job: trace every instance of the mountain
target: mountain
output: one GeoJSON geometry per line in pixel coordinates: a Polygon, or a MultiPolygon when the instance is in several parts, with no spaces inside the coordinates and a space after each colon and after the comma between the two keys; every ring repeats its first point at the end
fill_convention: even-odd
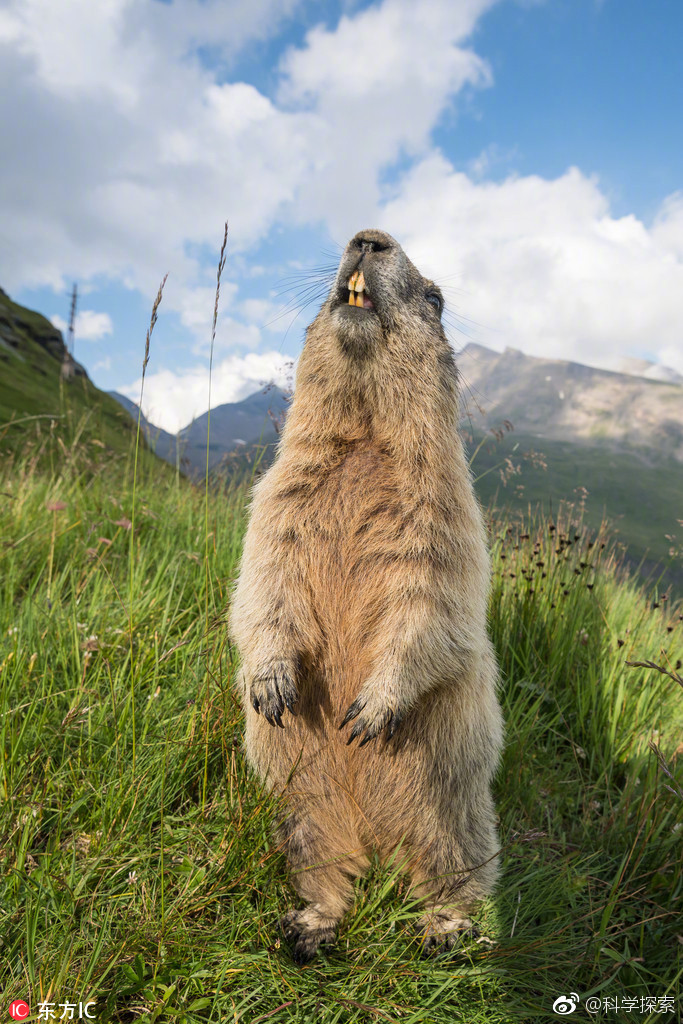
{"type": "Polygon", "coordinates": [[[468,440],[476,489],[482,502],[518,515],[540,505],[547,514],[557,511],[560,502],[572,502],[589,527],[597,528],[605,516],[629,563],[647,576],[664,571],[664,583],[683,589],[683,385],[597,369],[566,361],[539,359],[508,348],[501,354],[471,343],[456,358],[462,375],[463,430],[468,440]]]}
{"type": "MultiPolygon", "coordinates": [[[[161,428],[150,423],[142,413],[140,419],[141,432],[151,450],[164,460],[175,465],[176,436],[165,431],[161,428]]],[[[137,424],[139,407],[135,402],[118,392],[109,390],[108,395],[123,407],[133,420],[136,428],[137,424]]]]}
{"type": "MultiPolygon", "coordinates": [[[[286,394],[275,386],[270,386],[238,402],[222,404],[210,411],[209,469],[216,470],[223,462],[242,462],[247,452],[257,445],[273,446],[278,440],[277,427],[284,419],[288,403],[286,394]]],[[[151,424],[143,415],[141,425],[149,445],[160,456],[175,466],[177,458],[181,468],[190,476],[200,476],[206,470],[206,442],[209,414],[205,413],[174,436],[151,424]]],[[[110,393],[137,421],[138,405],[116,391],[110,393]]]]}
{"type": "Polygon", "coordinates": [[[0,444],[3,450],[13,449],[22,444],[27,430],[38,431],[54,422],[60,435],[67,441],[77,437],[84,441],[95,439],[102,445],[120,452],[127,451],[134,436],[134,427],[130,419],[110,396],[96,388],[81,365],[73,360],[65,345],[61,332],[41,314],[14,303],[4,291],[0,288],[0,444]]]}
{"type": "Polygon", "coordinates": [[[487,429],[496,428],[506,419],[512,423],[516,432],[542,439],[604,445],[613,450],[634,451],[650,464],[670,457],[683,463],[683,385],[594,368],[571,362],[533,357],[509,348],[500,354],[477,344],[468,344],[457,358],[462,377],[463,405],[472,422],[487,429]]]}

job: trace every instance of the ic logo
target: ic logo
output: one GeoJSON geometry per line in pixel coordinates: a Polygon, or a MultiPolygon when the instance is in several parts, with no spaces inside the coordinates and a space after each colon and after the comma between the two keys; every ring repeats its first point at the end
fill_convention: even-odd
{"type": "Polygon", "coordinates": [[[30,1008],[27,1002],[21,999],[13,1001],[10,1005],[9,1010],[10,1015],[14,1020],[21,1021],[25,1020],[30,1015],[30,1008]]]}
{"type": "Polygon", "coordinates": [[[572,992],[567,996],[562,995],[557,998],[553,1004],[553,1009],[556,1014],[563,1015],[567,1015],[573,1013],[577,1007],[580,998],[577,993],[572,992]]]}

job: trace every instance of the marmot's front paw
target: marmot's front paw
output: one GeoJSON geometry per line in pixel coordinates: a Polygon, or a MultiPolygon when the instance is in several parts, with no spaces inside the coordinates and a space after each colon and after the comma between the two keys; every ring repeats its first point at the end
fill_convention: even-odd
{"type": "Polygon", "coordinates": [[[250,697],[252,705],[257,713],[262,713],[271,726],[284,727],[280,718],[286,707],[291,713],[295,714],[294,705],[299,701],[299,695],[286,664],[282,662],[272,664],[257,674],[252,680],[250,690],[250,697]]]}
{"type": "Polygon", "coordinates": [[[386,738],[390,740],[403,717],[403,712],[398,709],[379,702],[376,705],[361,694],[349,707],[339,728],[343,729],[352,719],[358,719],[354,725],[347,741],[347,745],[353,742],[361,733],[366,732],[359,744],[359,748],[378,736],[386,728],[386,738]]]}

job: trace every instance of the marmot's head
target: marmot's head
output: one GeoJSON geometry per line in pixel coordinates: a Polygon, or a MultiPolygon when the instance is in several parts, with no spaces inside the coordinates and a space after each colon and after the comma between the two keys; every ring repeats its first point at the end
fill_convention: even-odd
{"type": "Polygon", "coordinates": [[[368,356],[391,334],[424,333],[445,341],[441,320],[444,303],[441,291],[431,280],[424,278],[410,261],[397,241],[390,235],[375,229],[367,229],[356,234],[346,246],[333,287],[324,308],[335,329],[335,333],[342,347],[349,355],[368,356]]]}
{"type": "Polygon", "coordinates": [[[360,231],[346,246],[333,286],[318,315],[308,329],[297,369],[295,394],[283,437],[319,438],[322,430],[335,439],[366,436],[370,423],[375,434],[384,433],[391,443],[403,443],[410,431],[423,439],[431,431],[446,437],[457,425],[457,368],[442,325],[443,298],[440,289],[418,271],[392,236],[378,230],[360,231]]]}

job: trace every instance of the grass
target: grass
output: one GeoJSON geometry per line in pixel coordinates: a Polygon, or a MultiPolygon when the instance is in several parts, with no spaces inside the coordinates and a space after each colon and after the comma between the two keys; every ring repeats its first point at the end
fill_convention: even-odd
{"type": "MultiPolygon", "coordinates": [[[[295,967],[276,924],[294,898],[282,856],[269,835],[274,802],[249,773],[242,752],[242,715],[231,685],[234,667],[225,633],[225,613],[243,536],[246,484],[226,490],[197,488],[150,457],[138,463],[133,516],[132,451],[125,456],[90,446],[77,431],[65,440],[55,426],[0,463],[0,725],[3,755],[0,777],[0,987],[6,1002],[24,997],[37,1018],[38,1003],[96,1000],[96,1020],[299,1022],[522,1022],[553,1018],[553,1000],[569,991],[596,998],[672,997],[681,1008],[682,937],[683,709],[681,608],[656,593],[647,595],[620,570],[602,536],[590,535],[571,508],[555,519],[490,520],[494,573],[490,628],[501,660],[507,744],[495,787],[503,848],[502,883],[479,915],[485,941],[468,941],[452,955],[421,959],[413,928],[419,910],[409,901],[399,865],[372,869],[341,929],[337,946],[305,969],[295,967]],[[664,671],[628,665],[649,660],[664,671]]],[[[655,1013],[583,1014],[571,1019],[676,1019],[655,1013]]]]}
{"type": "Polygon", "coordinates": [[[608,445],[556,441],[513,432],[503,435],[496,442],[490,434],[486,442],[480,432],[474,433],[471,446],[473,451],[481,444],[474,463],[477,493],[483,504],[507,509],[512,513],[526,510],[530,503],[542,506],[549,515],[563,501],[579,501],[585,489],[585,523],[596,530],[605,518],[612,536],[623,548],[623,555],[644,580],[661,579],[683,597],[683,561],[680,550],[683,540],[681,527],[683,482],[683,465],[672,458],[653,459],[653,454],[631,449],[616,450],[608,445]]]}

